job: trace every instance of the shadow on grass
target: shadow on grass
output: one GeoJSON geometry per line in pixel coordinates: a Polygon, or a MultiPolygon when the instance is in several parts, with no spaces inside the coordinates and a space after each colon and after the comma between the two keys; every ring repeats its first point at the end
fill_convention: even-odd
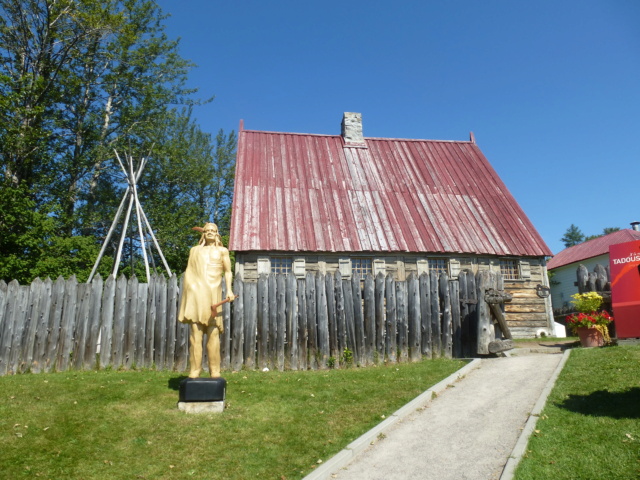
{"type": "Polygon", "coordinates": [[[640,403],[640,387],[635,387],[622,392],[611,392],[602,390],[593,392],[587,395],[571,395],[558,406],[577,413],[587,415],[609,417],[619,419],[625,418],[632,419],[636,419],[640,418],[640,409],[637,408],[640,403]]]}
{"type": "Polygon", "coordinates": [[[189,377],[185,375],[181,375],[181,376],[174,377],[169,379],[168,382],[168,388],[172,390],[177,391],[179,390],[180,384],[180,383],[185,379],[189,377]]]}

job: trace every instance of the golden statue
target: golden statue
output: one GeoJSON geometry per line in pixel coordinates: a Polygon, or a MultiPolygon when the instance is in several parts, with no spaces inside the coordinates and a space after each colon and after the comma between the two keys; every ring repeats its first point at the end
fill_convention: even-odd
{"type": "Polygon", "coordinates": [[[203,228],[195,227],[194,230],[203,231],[198,245],[191,248],[187,268],[185,272],[182,297],[178,318],[180,322],[190,324],[189,348],[190,378],[199,378],[202,369],[203,335],[207,335],[206,345],[211,378],[220,377],[220,336],[224,331],[221,309],[221,304],[235,299],[232,289],[232,276],[229,252],[222,244],[217,225],[207,222],[203,228]],[[226,283],[227,300],[222,302],[222,279],[223,275],[226,283]]]}

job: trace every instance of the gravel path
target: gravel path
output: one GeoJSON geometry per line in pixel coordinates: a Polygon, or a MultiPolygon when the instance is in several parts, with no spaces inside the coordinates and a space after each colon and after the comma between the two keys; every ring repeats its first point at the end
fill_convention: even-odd
{"type": "Polygon", "coordinates": [[[445,390],[426,406],[411,413],[385,430],[376,442],[358,455],[346,466],[327,473],[325,478],[344,480],[430,479],[445,480],[498,480],[505,465],[536,402],[562,359],[562,354],[530,354],[481,360],[479,368],[472,369],[461,379],[445,390]]]}

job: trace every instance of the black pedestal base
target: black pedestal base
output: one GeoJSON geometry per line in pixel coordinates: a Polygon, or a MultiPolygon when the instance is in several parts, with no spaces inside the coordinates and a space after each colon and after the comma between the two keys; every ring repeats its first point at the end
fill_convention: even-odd
{"type": "Polygon", "coordinates": [[[226,393],[226,380],[220,377],[218,378],[189,378],[185,379],[180,383],[179,390],[179,402],[224,402],[226,393]]]}

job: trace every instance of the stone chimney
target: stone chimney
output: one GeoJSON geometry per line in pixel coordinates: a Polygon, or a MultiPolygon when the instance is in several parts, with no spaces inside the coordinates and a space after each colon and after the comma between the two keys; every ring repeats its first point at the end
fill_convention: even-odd
{"type": "Polygon", "coordinates": [[[630,224],[633,230],[638,231],[640,231],[640,222],[631,222],[631,224],[630,224]]]}
{"type": "Polygon", "coordinates": [[[351,146],[366,146],[363,135],[362,122],[362,113],[344,112],[341,127],[341,134],[346,145],[351,146]]]}

